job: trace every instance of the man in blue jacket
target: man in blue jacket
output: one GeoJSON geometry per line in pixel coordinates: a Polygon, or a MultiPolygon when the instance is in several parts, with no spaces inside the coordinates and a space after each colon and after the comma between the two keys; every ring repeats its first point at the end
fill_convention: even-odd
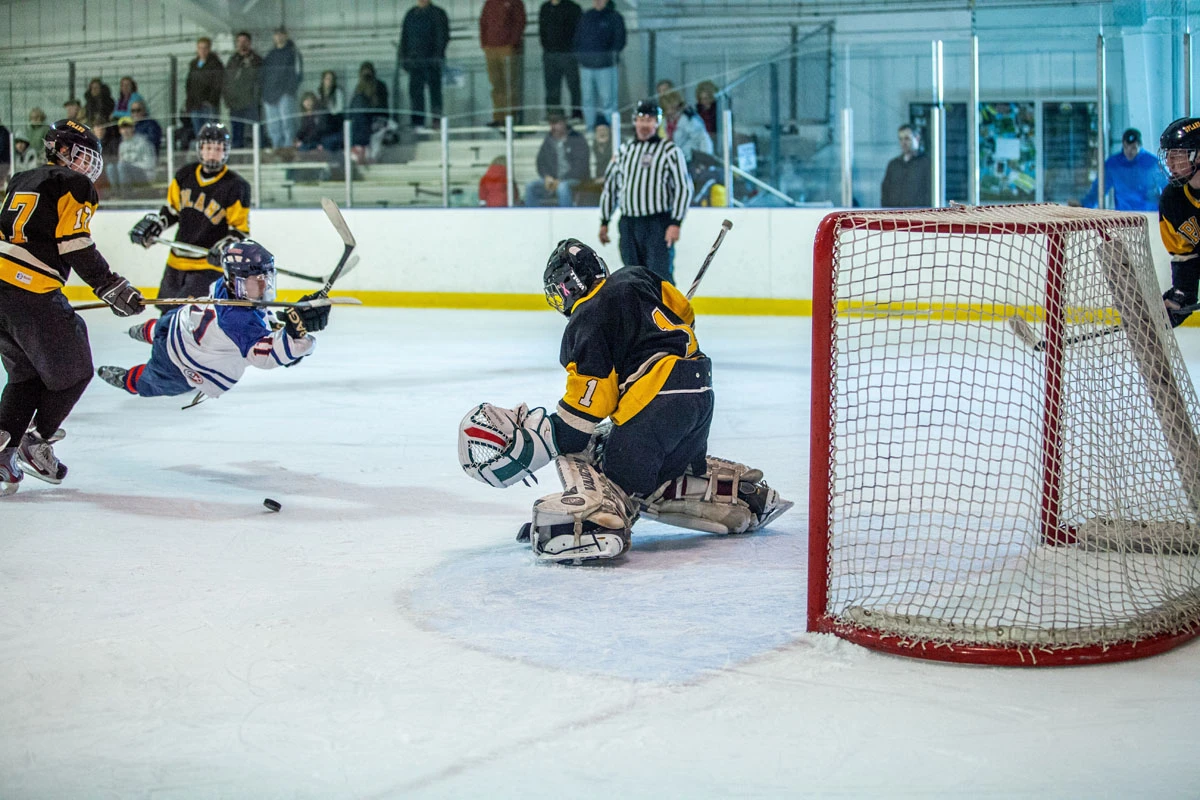
{"type": "MultiPolygon", "coordinates": [[[[1160,195],[1165,184],[1165,178],[1159,167],[1157,158],[1141,149],[1142,140],[1140,131],[1131,127],[1125,131],[1122,138],[1122,152],[1110,156],[1105,162],[1105,192],[1112,190],[1114,199],[1111,209],[1130,211],[1154,211],[1158,209],[1160,195]]],[[[1098,179],[1081,202],[1084,207],[1096,208],[1098,200],[1098,179]]]]}
{"type": "Polygon", "coordinates": [[[302,59],[285,28],[281,26],[273,34],[274,49],[264,57],[261,69],[263,107],[265,112],[268,135],[274,148],[294,146],[299,126],[297,91],[302,80],[302,59]]]}
{"type": "Polygon", "coordinates": [[[623,18],[615,9],[611,0],[593,0],[593,6],[580,17],[574,36],[574,49],[580,72],[583,115],[588,131],[594,130],[598,114],[607,122],[617,109],[618,78],[617,67],[620,53],[626,45],[626,32],[623,18]]]}
{"type": "Polygon", "coordinates": [[[409,74],[409,94],[412,124],[418,133],[431,133],[434,127],[439,126],[443,110],[442,77],[446,52],[450,37],[449,18],[445,11],[428,0],[417,0],[416,5],[407,12],[403,20],[398,55],[399,65],[409,74]],[[427,127],[425,95],[428,88],[431,118],[427,127]]]}

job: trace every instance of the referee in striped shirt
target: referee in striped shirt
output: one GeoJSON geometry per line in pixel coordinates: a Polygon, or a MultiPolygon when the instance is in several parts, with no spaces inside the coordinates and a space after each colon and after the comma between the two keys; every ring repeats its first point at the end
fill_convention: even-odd
{"type": "Polygon", "coordinates": [[[680,237],[680,228],[694,190],[683,153],[671,141],[660,138],[657,134],[662,114],[655,100],[643,100],[637,104],[634,114],[635,140],[622,144],[616,157],[607,168],[600,200],[601,220],[598,240],[606,246],[610,241],[608,225],[619,198],[620,219],[618,224],[620,256],[624,264],[644,266],[673,284],[673,247],[680,237]]]}

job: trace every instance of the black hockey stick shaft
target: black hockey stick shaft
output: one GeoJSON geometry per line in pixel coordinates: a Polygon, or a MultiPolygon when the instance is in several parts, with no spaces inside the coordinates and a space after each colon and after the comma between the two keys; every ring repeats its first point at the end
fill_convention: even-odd
{"type": "Polygon", "coordinates": [[[725,236],[732,228],[732,222],[726,218],[721,224],[721,230],[707,255],[686,295],[688,300],[692,299],[697,290],[700,283],[712,262],[717,251],[721,245],[725,236]]]}
{"type": "Polygon", "coordinates": [[[347,224],[337,204],[331,198],[322,198],[322,207],[344,244],[344,251],[337,265],[318,294],[323,296],[328,294],[336,280],[341,276],[356,246],[356,241],[347,224]]]}

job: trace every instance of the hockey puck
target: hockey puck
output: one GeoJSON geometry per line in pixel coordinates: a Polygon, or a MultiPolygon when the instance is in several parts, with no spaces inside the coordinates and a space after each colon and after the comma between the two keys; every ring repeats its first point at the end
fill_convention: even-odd
{"type": "Polygon", "coordinates": [[[282,507],[280,503],[270,498],[265,498],[263,502],[264,506],[271,511],[275,512],[279,512],[282,507]]]}

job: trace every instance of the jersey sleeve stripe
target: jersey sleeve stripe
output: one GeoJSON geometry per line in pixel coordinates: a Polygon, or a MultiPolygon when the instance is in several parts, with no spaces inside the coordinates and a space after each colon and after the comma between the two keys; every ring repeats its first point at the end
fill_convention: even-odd
{"type": "Polygon", "coordinates": [[[578,414],[561,402],[558,405],[558,415],[562,422],[573,429],[585,434],[591,435],[597,427],[598,421],[587,418],[578,414]]]}
{"type": "Polygon", "coordinates": [[[58,253],[65,254],[89,248],[95,244],[90,236],[81,237],[63,240],[58,243],[58,253]]]}

